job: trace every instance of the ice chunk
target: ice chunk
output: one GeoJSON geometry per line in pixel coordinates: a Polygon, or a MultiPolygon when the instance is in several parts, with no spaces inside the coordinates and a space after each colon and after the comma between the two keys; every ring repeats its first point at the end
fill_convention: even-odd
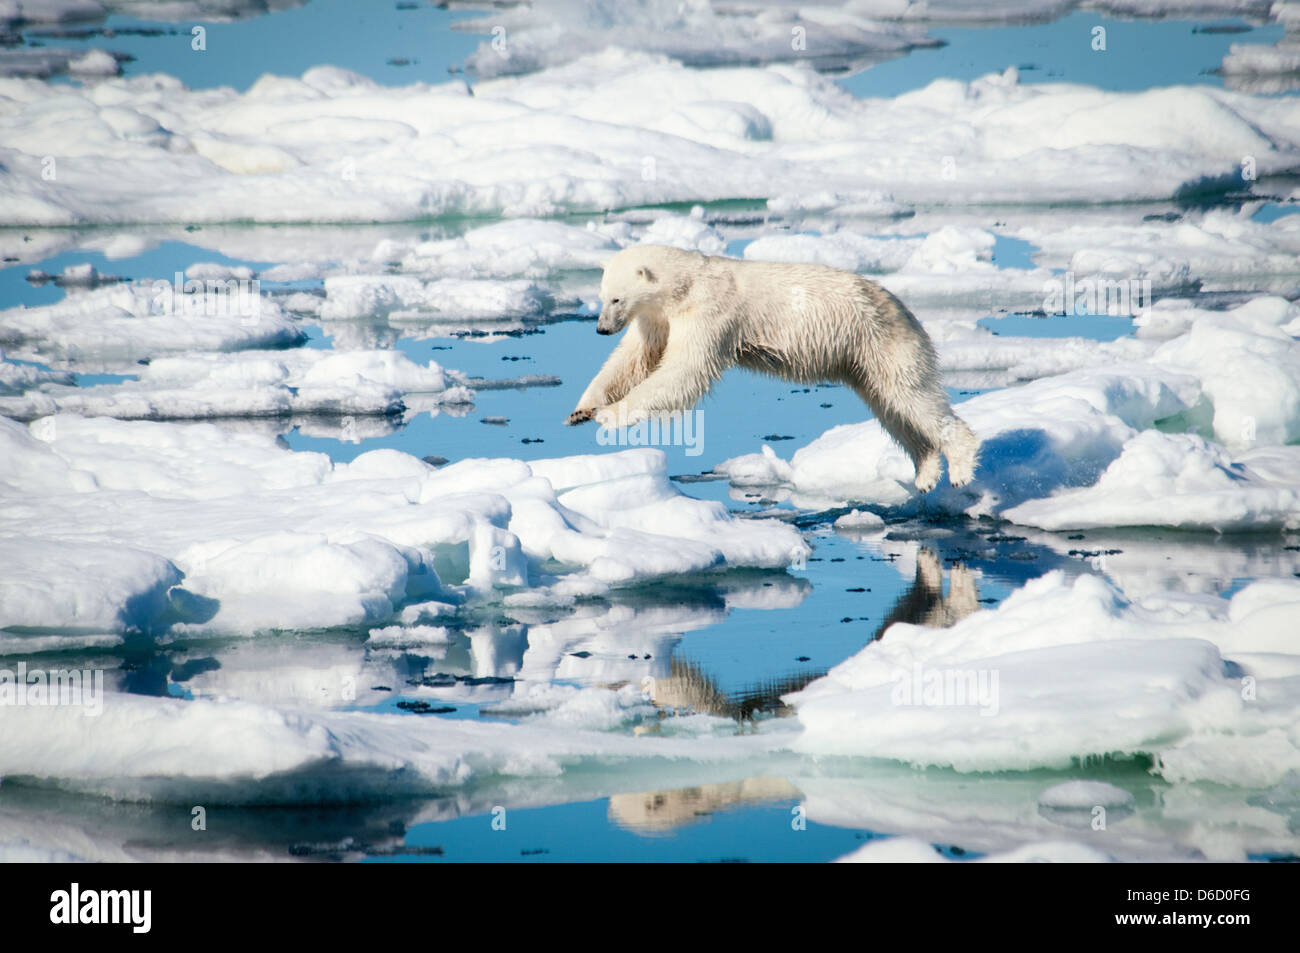
{"type": "Polygon", "coordinates": [[[333,802],[438,793],[462,788],[476,779],[494,776],[555,777],[565,768],[612,759],[693,759],[736,760],[767,749],[769,741],[750,736],[713,739],[645,738],[544,724],[524,725],[354,712],[315,712],[243,702],[197,699],[193,701],[109,693],[98,718],[71,707],[0,706],[0,721],[10,742],[0,752],[0,774],[43,781],[65,789],[103,794],[123,799],[235,804],[333,802]]]}
{"type": "Polygon", "coordinates": [[[448,584],[481,598],[552,579],[537,576],[539,562],[553,557],[591,592],[674,573],[738,566],[786,568],[808,550],[797,530],[779,522],[736,520],[718,503],[686,498],[668,480],[663,452],[650,449],[550,461],[470,460],[438,469],[396,450],[371,451],[348,464],[333,464],[322,454],[292,452],[277,444],[273,435],[231,432],[209,424],[178,425],[58,416],[37,421],[30,430],[0,417],[0,486],[7,504],[0,519],[0,549],[14,565],[6,625],[29,627],[76,625],[111,631],[172,625],[190,630],[245,633],[262,629],[386,624],[403,604],[438,600],[448,584]],[[22,540],[43,539],[27,569],[22,540]],[[66,592],[85,592],[69,603],[66,592]]]}
{"type": "MultiPolygon", "coordinates": [[[[806,729],[795,746],[807,752],[889,758],[917,764],[952,766],[960,771],[1022,770],[1038,767],[1064,767],[1093,755],[1148,754],[1169,777],[1225,780],[1234,771],[1258,785],[1274,784],[1300,763],[1300,747],[1283,730],[1298,701],[1279,678],[1267,682],[1279,692],[1263,705],[1246,692],[1225,659],[1248,657],[1251,644],[1240,641],[1241,624],[1225,613],[1197,620],[1168,599],[1128,604],[1111,584],[1089,575],[1071,582],[1055,571],[1030,583],[993,610],[975,613],[944,629],[898,623],[865,649],[788,699],[806,729]]],[[[1086,798],[1108,807],[1129,803],[1119,794],[1069,787],[1047,798],[1049,808],[1069,808],[1086,798]]],[[[1255,618],[1260,605],[1292,607],[1299,587],[1255,593],[1238,610],[1255,618]]]]}
{"type": "Polygon", "coordinates": [[[20,306],[0,311],[0,340],[9,350],[10,356],[28,360],[73,361],[94,366],[130,364],[156,355],[191,350],[226,351],[301,345],[306,339],[304,332],[271,300],[246,286],[229,293],[225,287],[199,290],[196,278],[196,291],[177,290],[172,282],[146,282],[114,285],[70,293],[56,304],[31,307],[20,306]]]}
{"type": "Polygon", "coordinates": [[[22,420],[62,413],[134,419],[188,419],[284,416],[294,414],[333,415],[396,415],[405,409],[434,410],[443,405],[469,405],[474,395],[457,372],[446,372],[433,361],[422,367],[395,350],[333,352],[314,348],[279,351],[242,351],[234,354],[198,353],[156,359],[138,370],[137,380],[86,388],[49,383],[15,396],[0,397],[0,413],[22,420]]]}
{"type": "MultiPolygon", "coordinates": [[[[1002,863],[1108,863],[1114,858],[1097,848],[1071,841],[1049,841],[1030,844],[1004,852],[979,857],[973,862],[1002,863]]],[[[871,841],[849,854],[838,859],[838,863],[934,863],[957,862],[944,856],[931,844],[913,838],[897,837],[871,841]]]]}

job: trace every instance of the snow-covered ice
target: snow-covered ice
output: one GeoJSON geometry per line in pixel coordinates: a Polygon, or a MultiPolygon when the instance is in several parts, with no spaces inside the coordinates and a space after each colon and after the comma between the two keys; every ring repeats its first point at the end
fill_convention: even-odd
{"type": "Polygon", "coordinates": [[[106,699],[102,716],[88,719],[75,708],[8,707],[1,714],[9,739],[0,758],[0,774],[128,800],[171,800],[200,797],[213,804],[304,803],[438,793],[456,789],[481,776],[555,777],[566,767],[601,759],[741,759],[769,746],[765,738],[641,738],[556,724],[514,725],[365,713],[311,713],[267,707],[250,702],[169,699],[115,694],[106,699]]]}
{"type": "Polygon", "coordinates": [[[72,88],[23,79],[0,79],[0,157],[4,159],[0,185],[7,224],[202,222],[404,221],[441,214],[529,216],[734,198],[779,198],[788,203],[833,194],[891,193],[898,201],[950,204],[1062,201],[1089,203],[1168,198],[1212,182],[1241,182],[1243,155],[1260,177],[1300,165],[1300,108],[1291,99],[1265,99],[1199,85],[1116,93],[1072,84],[1021,84],[1015,68],[968,82],[944,79],[891,99],[856,99],[805,64],[697,70],[655,55],[608,49],[535,74],[477,83],[471,92],[464,82],[389,88],[339,68],[317,67],[298,78],[265,76],[243,94],[228,88],[192,91],[164,74],[117,79],[72,88]],[[50,160],[58,171],[52,179],[40,174],[50,160]]]}
{"type": "Polygon", "coordinates": [[[808,551],[797,530],[778,522],[735,520],[720,504],[683,497],[668,481],[663,453],[653,449],[544,461],[468,460],[440,469],[392,449],[371,451],[346,464],[333,464],[324,454],[286,451],[273,437],[192,425],[59,416],[38,419],[30,429],[0,417],[3,442],[4,556],[16,564],[5,575],[4,628],[72,626],[114,631],[177,628],[240,633],[266,627],[313,628],[386,622],[407,602],[434,597],[451,585],[483,596],[547,582],[540,564],[552,560],[586,576],[597,591],[669,575],[734,566],[785,568],[808,551]],[[68,592],[85,592],[70,604],[68,592]]]}
{"type": "Polygon", "coordinates": [[[161,354],[193,350],[221,351],[296,346],[307,340],[303,330],[268,297],[255,292],[251,286],[236,287],[233,294],[203,285],[202,290],[175,293],[169,281],[110,285],[82,291],[72,291],[53,304],[28,307],[21,305],[0,311],[0,343],[11,358],[52,363],[71,360],[93,368],[125,366],[161,354]]]}
{"type": "Polygon", "coordinates": [[[85,388],[65,383],[46,383],[17,395],[0,397],[0,414],[25,421],[60,413],[148,420],[312,415],[393,415],[409,409],[432,410],[444,405],[472,404],[473,392],[459,373],[443,371],[434,361],[420,367],[400,351],[386,350],[336,352],[301,348],[292,350],[195,353],[155,359],[139,369],[134,381],[85,388]]]}
{"type": "Polygon", "coordinates": [[[1278,784],[1300,767],[1300,741],[1293,730],[1297,699],[1287,668],[1273,669],[1268,653],[1296,656],[1289,639],[1300,598],[1300,583],[1256,583],[1213,609],[1195,600],[1154,599],[1150,605],[1127,602],[1113,586],[1090,574],[1072,581],[1056,571],[1031,582],[994,610],[976,613],[945,629],[895,624],[876,642],[790,698],[805,729],[795,747],[813,753],[877,757],[976,772],[1068,767],[1091,758],[1116,754],[1150,756],[1156,773],[1172,781],[1207,781],[1263,787],[1278,784]]]}

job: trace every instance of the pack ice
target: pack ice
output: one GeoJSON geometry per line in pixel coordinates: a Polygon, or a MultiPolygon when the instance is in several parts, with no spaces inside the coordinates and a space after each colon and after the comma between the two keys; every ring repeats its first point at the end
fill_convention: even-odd
{"type": "Polygon", "coordinates": [[[611,48],[538,72],[468,85],[463,82],[390,88],[332,66],[311,69],[300,78],[265,76],[243,94],[229,88],[190,90],[166,75],[119,78],[73,87],[13,78],[0,80],[0,195],[9,224],[192,222],[406,221],[444,215],[537,215],[764,196],[787,208],[815,202],[829,192],[852,198],[892,192],[899,201],[966,205],[973,203],[1100,202],[1164,198],[1241,181],[1243,156],[1260,177],[1300,164],[1300,106],[1290,99],[1265,99],[1199,85],[1120,93],[1069,84],[1022,85],[1014,68],[967,82],[943,79],[892,99],[857,99],[805,64],[696,70],[660,56],[611,48]]]}
{"type": "Polygon", "coordinates": [[[668,575],[735,566],[785,568],[808,549],[795,529],[775,522],[733,520],[722,505],[684,497],[669,483],[663,453],[652,449],[527,463],[508,459],[462,461],[441,470],[397,450],[371,450],[348,464],[333,464],[324,454],[289,452],[272,437],[206,426],[56,416],[23,425],[0,417],[3,561],[0,628],[40,629],[253,631],[259,628],[317,628],[387,621],[401,605],[446,594],[487,599],[530,587],[558,584],[596,591],[668,575]],[[541,567],[552,562],[572,571],[559,577],[541,567]]]}

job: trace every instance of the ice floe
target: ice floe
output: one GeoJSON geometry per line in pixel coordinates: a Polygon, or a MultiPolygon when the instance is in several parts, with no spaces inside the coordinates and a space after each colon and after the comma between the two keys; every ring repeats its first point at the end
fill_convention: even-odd
{"type": "Polygon", "coordinates": [[[246,283],[230,291],[195,280],[193,290],[177,289],[171,281],[119,284],[69,292],[62,300],[48,305],[11,307],[0,312],[0,341],[10,357],[47,363],[77,362],[83,366],[116,368],[158,355],[193,350],[220,351],[297,346],[307,340],[304,332],[275,302],[246,283]]]}
{"type": "Polygon", "coordinates": [[[102,714],[91,718],[75,707],[5,707],[0,713],[10,743],[0,754],[0,774],[10,778],[131,800],[207,799],[202,803],[230,804],[339,802],[357,798],[396,797],[454,791],[481,777],[505,776],[550,778],[584,762],[633,759],[654,762],[686,759],[737,760],[769,747],[766,738],[649,738],[574,728],[564,722],[515,725],[358,712],[316,712],[273,708],[251,702],[170,699],[112,693],[105,700],[102,714]]]}
{"type": "Polygon", "coordinates": [[[805,64],[699,70],[647,53],[606,50],[539,73],[478,83],[471,92],[463,82],[390,88],[335,67],[316,67],[299,78],[265,76],[244,94],[228,88],[192,91],[162,74],[113,80],[72,88],[17,78],[0,81],[5,113],[0,122],[1,187],[7,224],[198,222],[404,221],[446,214],[528,216],[736,198],[817,204],[819,196],[889,193],[898,201],[964,205],[988,202],[1100,202],[1169,198],[1192,191],[1240,185],[1246,156],[1256,177],[1282,172],[1300,165],[1297,104],[1199,86],[1116,93],[1070,84],[1020,84],[1015,68],[968,82],[944,79],[891,99],[856,99],[805,64]]]}
{"type": "Polygon", "coordinates": [[[465,69],[484,77],[525,73],[570,62],[595,50],[612,47],[664,54],[689,66],[702,67],[800,60],[824,69],[860,68],[889,55],[940,44],[916,27],[884,23],[868,14],[817,4],[743,4],[735,6],[702,0],[653,0],[615,9],[589,0],[559,0],[543,8],[526,5],[495,11],[488,17],[458,21],[454,28],[493,36],[467,59],[465,69]]]}
{"type": "Polygon", "coordinates": [[[405,603],[435,598],[449,585],[483,596],[549,582],[543,564],[567,567],[597,592],[662,576],[738,566],[785,568],[808,551],[797,530],[778,522],[735,520],[721,504],[686,498],[669,483],[664,454],[652,449],[545,461],[469,460],[439,469],[395,450],[372,450],[348,464],[333,464],[322,454],[286,451],[272,436],[225,431],[211,424],[189,425],[60,416],[37,419],[30,429],[2,418],[5,557],[16,563],[5,577],[13,597],[4,599],[3,628],[87,627],[107,631],[166,629],[170,625],[205,631],[247,632],[261,628],[307,628],[386,623],[405,603]]]}
{"type": "MultiPolygon", "coordinates": [[[[896,623],[883,637],[788,699],[805,729],[794,746],[808,752],[885,758],[968,771],[1022,770],[1033,767],[1067,768],[1100,756],[1145,754],[1153,760],[1153,771],[1172,781],[1201,780],[1263,787],[1277,784],[1300,767],[1300,744],[1294,732],[1295,692],[1288,677],[1270,668],[1266,653],[1296,654],[1283,644],[1300,597],[1300,582],[1260,582],[1213,609],[1201,602],[1157,599],[1148,604],[1127,602],[1111,584],[1088,574],[1072,581],[1055,571],[1029,583],[993,610],[975,613],[944,629],[896,623]]],[[[1069,807],[1076,791],[1051,799],[1051,808],[1069,807]]],[[[1094,803],[1113,804],[1112,793],[1089,791],[1094,803]]]]}
{"type": "MultiPolygon", "coordinates": [[[[1006,863],[1075,863],[1110,862],[1113,858],[1096,848],[1070,841],[1053,841],[1028,844],[1010,851],[982,856],[973,862],[1006,863]]],[[[871,841],[855,851],[838,859],[838,863],[933,863],[956,862],[955,858],[945,857],[933,844],[913,838],[899,837],[871,841]]]]}
{"type": "Polygon", "coordinates": [[[158,358],[139,368],[134,380],[83,388],[65,383],[46,383],[17,395],[0,397],[0,414],[23,421],[60,413],[149,420],[308,415],[394,415],[408,410],[435,411],[442,405],[471,405],[474,396],[463,375],[445,371],[432,361],[421,367],[399,351],[331,351],[301,348],[292,350],[201,353],[158,358]]]}

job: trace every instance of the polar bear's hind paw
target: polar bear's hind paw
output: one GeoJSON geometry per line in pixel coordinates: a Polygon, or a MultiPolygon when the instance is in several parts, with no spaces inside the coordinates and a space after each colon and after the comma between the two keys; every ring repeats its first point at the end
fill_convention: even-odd
{"type": "Polygon", "coordinates": [[[965,422],[954,416],[945,421],[943,445],[943,452],[948,462],[949,480],[954,487],[963,487],[973,480],[978,463],[980,440],[965,422]]]}
{"type": "Polygon", "coordinates": [[[927,493],[938,484],[940,476],[940,457],[938,453],[932,453],[924,458],[917,466],[915,484],[920,492],[927,493]]]}

